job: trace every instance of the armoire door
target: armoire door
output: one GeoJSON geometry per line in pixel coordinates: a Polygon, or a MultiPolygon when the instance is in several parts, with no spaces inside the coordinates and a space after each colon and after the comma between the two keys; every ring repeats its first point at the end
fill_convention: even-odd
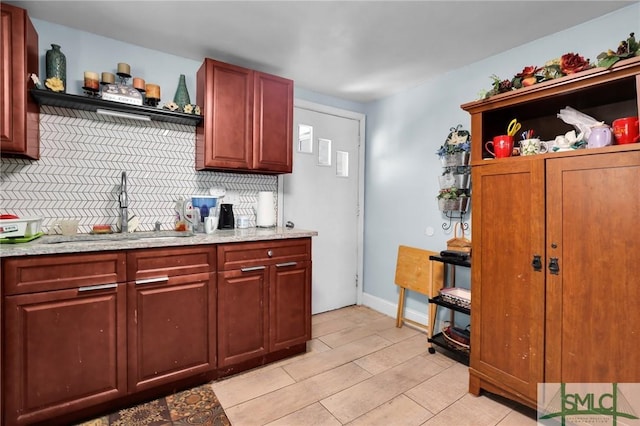
{"type": "Polygon", "coordinates": [[[472,296],[470,372],[470,392],[478,394],[481,383],[483,388],[490,389],[492,384],[509,389],[522,400],[535,406],[537,384],[543,379],[544,285],[544,163],[541,159],[504,162],[495,159],[490,164],[474,167],[472,171],[473,190],[472,263],[472,296]],[[540,256],[540,265],[533,266],[534,256],[540,256]]]}
{"type": "Polygon", "coordinates": [[[558,273],[551,273],[547,267],[546,381],[571,383],[592,382],[640,382],[640,364],[638,360],[638,338],[640,334],[640,310],[637,305],[640,298],[640,262],[637,257],[640,244],[640,229],[637,218],[640,211],[640,151],[634,151],[553,159],[547,160],[547,262],[557,258],[558,273]]]}

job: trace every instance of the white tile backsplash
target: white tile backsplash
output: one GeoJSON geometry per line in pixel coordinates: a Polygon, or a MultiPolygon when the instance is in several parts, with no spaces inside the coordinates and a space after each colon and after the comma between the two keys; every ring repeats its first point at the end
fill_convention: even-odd
{"type": "Polygon", "coordinates": [[[208,194],[209,187],[221,187],[238,192],[240,203],[234,206],[234,214],[250,216],[250,226],[255,226],[255,213],[253,209],[259,191],[277,191],[277,176],[266,175],[195,171],[195,126],[152,121],[143,123],[126,119],[99,116],[93,112],[42,105],[40,117],[40,139],[41,158],[37,161],[14,158],[1,158],[1,179],[0,212],[13,214],[23,217],[35,216],[42,217],[45,229],[58,218],[74,218],[80,221],[79,232],[89,232],[93,224],[104,223],[115,225],[119,217],[118,197],[122,170],[127,172],[130,216],[133,213],[140,218],[140,230],[153,230],[156,221],[160,221],[163,229],[172,229],[174,219],[174,201],[180,196],[187,198],[193,194],[208,194]]]}

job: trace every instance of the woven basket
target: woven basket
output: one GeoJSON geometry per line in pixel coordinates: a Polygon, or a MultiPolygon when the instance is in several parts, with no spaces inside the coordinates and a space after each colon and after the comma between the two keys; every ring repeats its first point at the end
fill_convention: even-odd
{"type": "Polygon", "coordinates": [[[468,336],[467,338],[468,332],[465,330],[457,329],[456,327],[452,327],[446,322],[442,330],[442,334],[444,338],[446,343],[453,349],[468,353],[470,349],[470,342],[468,336]]]}
{"type": "Polygon", "coordinates": [[[465,238],[464,227],[459,224],[461,223],[456,223],[454,229],[454,238],[447,241],[447,250],[451,250],[456,251],[467,253],[471,253],[472,244],[470,239],[465,238]],[[460,236],[458,236],[458,229],[460,229],[460,236]]]}

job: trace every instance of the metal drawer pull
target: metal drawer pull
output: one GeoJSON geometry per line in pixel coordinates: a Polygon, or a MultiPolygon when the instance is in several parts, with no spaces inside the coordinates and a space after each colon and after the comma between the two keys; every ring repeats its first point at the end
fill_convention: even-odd
{"type": "Polygon", "coordinates": [[[89,286],[79,287],[78,290],[80,292],[90,291],[99,290],[112,289],[116,288],[118,284],[116,283],[109,283],[111,284],[106,284],[89,286]]]}
{"type": "Polygon", "coordinates": [[[242,273],[243,272],[249,272],[253,271],[262,270],[266,269],[266,266],[261,266],[249,267],[241,268],[242,273]]]}
{"type": "Polygon", "coordinates": [[[292,262],[288,262],[277,264],[276,263],[276,267],[284,267],[297,266],[297,262],[293,261],[292,262]]]}
{"type": "Polygon", "coordinates": [[[168,275],[163,277],[158,277],[150,278],[146,279],[136,280],[136,285],[140,285],[154,283],[163,282],[167,282],[169,279],[168,275]]]}

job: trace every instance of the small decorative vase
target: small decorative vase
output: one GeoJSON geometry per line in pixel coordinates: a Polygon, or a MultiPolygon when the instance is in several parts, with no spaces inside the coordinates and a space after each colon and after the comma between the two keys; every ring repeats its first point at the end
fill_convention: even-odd
{"type": "Polygon", "coordinates": [[[62,91],[63,93],[66,92],[67,85],[66,82],[66,58],[64,54],[60,49],[60,46],[56,44],[51,44],[52,49],[46,51],[46,79],[55,77],[59,78],[62,82],[64,87],[62,91]]]}
{"type": "Polygon", "coordinates": [[[184,110],[184,106],[191,103],[185,80],[185,75],[181,74],[179,80],[178,86],[174,97],[174,101],[179,107],[182,112],[184,110]]]}

